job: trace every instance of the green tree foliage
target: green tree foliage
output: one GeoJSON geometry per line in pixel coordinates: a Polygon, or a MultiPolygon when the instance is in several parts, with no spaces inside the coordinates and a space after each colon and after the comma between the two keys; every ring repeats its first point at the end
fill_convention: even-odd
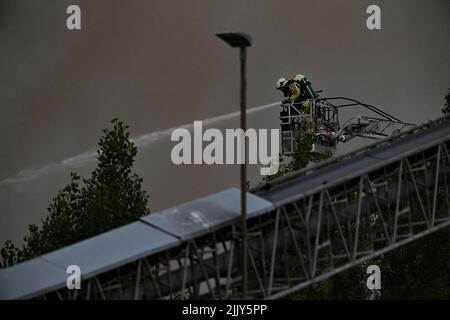
{"type": "Polygon", "coordinates": [[[366,277],[365,279],[366,273],[365,274],[366,266],[362,264],[351,268],[332,277],[312,285],[291,295],[289,299],[300,300],[358,300],[365,299],[370,295],[365,285],[366,277]]]}
{"type": "Polygon", "coordinates": [[[450,89],[448,89],[448,92],[444,99],[445,99],[444,106],[442,110],[442,113],[445,115],[450,114],[450,89]]]}
{"type": "Polygon", "coordinates": [[[450,231],[447,227],[443,229],[395,250],[381,257],[379,264],[382,271],[382,282],[381,299],[450,299],[450,275],[448,271],[450,268],[450,231]]]}
{"type": "Polygon", "coordinates": [[[297,171],[307,167],[308,164],[312,163],[316,163],[327,158],[331,157],[331,152],[327,153],[318,153],[312,151],[312,146],[315,141],[315,137],[313,133],[309,132],[301,132],[297,134],[295,142],[295,147],[294,152],[289,162],[285,163],[282,155],[279,156],[280,162],[279,169],[277,174],[265,177],[264,180],[265,182],[269,182],[277,178],[285,175],[291,172],[297,171]]]}
{"type": "Polygon", "coordinates": [[[312,151],[312,147],[315,141],[315,137],[314,133],[308,132],[300,133],[297,137],[295,145],[295,149],[294,153],[292,157],[292,160],[287,166],[286,172],[291,172],[299,170],[304,168],[310,163],[316,163],[331,157],[331,153],[323,153],[325,154],[314,152],[312,151]]]}
{"type": "Polygon", "coordinates": [[[81,187],[80,178],[76,173],[71,173],[71,182],[58,193],[48,208],[48,216],[42,220],[42,226],[29,225],[29,234],[24,238],[24,245],[20,248],[16,247],[10,240],[6,242],[0,253],[1,257],[0,266],[7,267],[93,236],[134,221],[147,212],[148,195],[142,188],[142,178],[132,172],[132,168],[137,151],[137,147],[130,141],[128,127],[117,119],[111,121],[113,129],[103,129],[103,135],[100,139],[97,153],[98,165],[89,179],[84,179],[81,187]]]}

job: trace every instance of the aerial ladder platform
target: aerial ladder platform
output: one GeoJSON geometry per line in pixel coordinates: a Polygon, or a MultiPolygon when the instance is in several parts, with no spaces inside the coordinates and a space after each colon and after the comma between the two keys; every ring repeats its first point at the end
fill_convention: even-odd
{"type": "Polygon", "coordinates": [[[291,156],[295,151],[295,144],[301,133],[312,133],[315,137],[315,142],[312,147],[313,152],[323,153],[327,152],[333,154],[338,143],[344,143],[349,141],[356,137],[379,140],[404,131],[414,126],[414,124],[404,122],[374,106],[363,103],[353,99],[341,97],[332,97],[330,98],[320,98],[308,100],[308,108],[302,108],[302,102],[290,103],[281,103],[280,119],[282,147],[282,154],[286,156],[291,156]],[[350,107],[359,107],[376,114],[373,117],[360,115],[352,117],[342,125],[340,124],[339,113],[340,109],[350,107]]]}

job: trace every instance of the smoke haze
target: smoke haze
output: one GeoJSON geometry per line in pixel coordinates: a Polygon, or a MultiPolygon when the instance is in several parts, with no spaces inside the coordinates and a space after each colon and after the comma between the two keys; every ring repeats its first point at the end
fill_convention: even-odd
{"type": "MultiPolygon", "coordinates": [[[[101,134],[101,128],[108,127],[110,120],[117,117],[129,125],[139,147],[135,171],[144,178],[144,186],[150,195],[150,209],[154,211],[232,186],[238,186],[239,172],[236,166],[174,166],[170,160],[171,145],[168,130],[194,121],[232,114],[212,123],[220,129],[238,127],[237,111],[239,107],[238,52],[228,47],[213,35],[218,32],[241,31],[251,34],[254,42],[248,53],[248,108],[266,105],[281,99],[274,87],[275,79],[301,73],[311,80],[315,88],[324,90],[323,96],[348,96],[375,105],[407,122],[419,123],[439,116],[445,94],[450,84],[450,0],[421,1],[417,0],[380,1],[382,30],[371,31],[366,28],[366,8],[373,2],[364,0],[327,0],[311,1],[289,0],[190,0],[145,1],[89,0],[0,0],[0,245],[6,240],[22,241],[28,224],[37,223],[46,215],[46,209],[55,193],[68,183],[70,170],[86,177],[95,166],[96,143],[101,134]],[[82,13],[82,31],[68,31],[66,27],[66,7],[71,4],[80,5],[82,13]]],[[[278,108],[266,108],[249,115],[249,126],[275,129],[278,125],[278,108]]],[[[250,167],[251,183],[257,183],[258,167],[250,167]]],[[[343,120],[362,111],[347,110],[341,114],[343,120]]],[[[344,145],[341,150],[349,150],[353,145],[344,145]]]]}

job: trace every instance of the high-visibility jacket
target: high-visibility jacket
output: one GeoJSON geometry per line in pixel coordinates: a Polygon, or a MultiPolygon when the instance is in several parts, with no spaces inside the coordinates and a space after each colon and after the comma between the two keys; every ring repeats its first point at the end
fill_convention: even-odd
{"type": "Polygon", "coordinates": [[[317,95],[314,90],[309,80],[305,77],[301,78],[303,79],[297,80],[291,80],[287,81],[283,88],[283,90],[285,97],[289,97],[290,102],[297,102],[309,99],[313,99],[317,97],[317,95]]]}

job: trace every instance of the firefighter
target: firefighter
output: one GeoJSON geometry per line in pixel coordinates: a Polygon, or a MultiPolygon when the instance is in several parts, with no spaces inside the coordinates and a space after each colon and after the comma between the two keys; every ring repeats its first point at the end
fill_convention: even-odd
{"type": "Polygon", "coordinates": [[[289,80],[282,78],[278,79],[276,83],[276,88],[282,92],[287,99],[282,102],[287,103],[295,103],[300,102],[302,109],[307,110],[309,106],[308,99],[313,99],[317,97],[317,95],[312,86],[309,80],[304,76],[298,73],[293,79],[289,80]]]}
{"type": "MultiPolygon", "coordinates": [[[[281,128],[282,132],[286,132],[291,130],[291,126],[290,121],[288,118],[288,111],[286,106],[282,106],[280,113],[281,128]]],[[[288,81],[284,78],[279,78],[276,82],[276,88],[284,93],[284,96],[287,97],[289,93],[288,91],[283,88],[287,88],[287,86],[285,86],[287,82],[288,81]]],[[[289,103],[289,101],[284,99],[283,103],[289,103]]]]}
{"type": "Polygon", "coordinates": [[[293,81],[299,85],[301,89],[301,99],[314,99],[318,97],[317,93],[316,93],[312,87],[311,82],[304,76],[300,74],[297,74],[293,79],[293,81]]]}

